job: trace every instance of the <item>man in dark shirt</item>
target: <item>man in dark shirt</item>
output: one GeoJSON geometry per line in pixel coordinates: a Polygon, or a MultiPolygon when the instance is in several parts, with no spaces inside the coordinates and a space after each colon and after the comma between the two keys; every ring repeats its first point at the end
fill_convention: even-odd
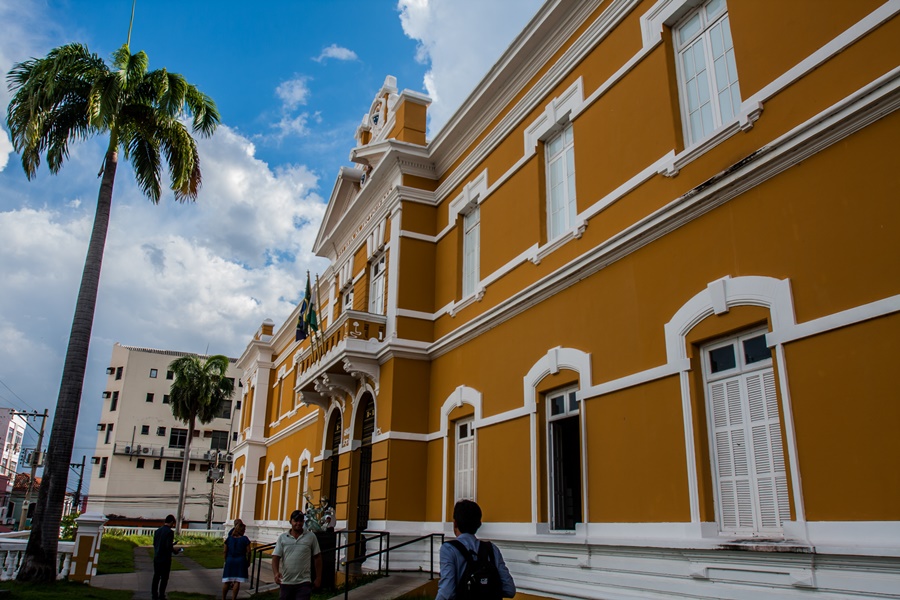
{"type": "Polygon", "coordinates": [[[164,525],[156,530],[153,541],[154,551],[154,557],[153,562],[154,570],[152,582],[151,595],[152,600],[166,600],[166,589],[171,568],[172,555],[177,553],[174,548],[175,541],[173,528],[177,519],[171,514],[166,516],[164,525]]]}

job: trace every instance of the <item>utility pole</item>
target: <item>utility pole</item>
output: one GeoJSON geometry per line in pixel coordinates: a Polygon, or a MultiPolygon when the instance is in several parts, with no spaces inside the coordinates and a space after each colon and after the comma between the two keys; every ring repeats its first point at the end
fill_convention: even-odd
{"type": "Polygon", "coordinates": [[[78,514],[81,498],[81,494],[85,465],[85,456],[83,455],[81,463],[72,463],[70,467],[76,468],[80,468],[80,472],[77,487],[73,497],[73,512],[78,514]]]}
{"type": "Polygon", "coordinates": [[[35,451],[31,455],[31,470],[30,477],[26,494],[22,507],[20,518],[19,531],[24,530],[31,498],[33,491],[37,467],[42,463],[42,455],[43,439],[45,431],[46,420],[48,416],[48,409],[45,409],[42,415],[34,411],[30,413],[26,412],[12,411],[11,414],[16,415],[23,416],[27,418],[40,418],[42,419],[35,451]]]}
{"type": "Polygon", "coordinates": [[[211,482],[211,488],[209,497],[207,523],[207,529],[211,529],[214,507],[214,501],[215,485],[218,479],[223,476],[223,471],[219,467],[219,458],[221,453],[216,449],[216,464],[210,468],[208,472],[208,476],[211,482]]]}

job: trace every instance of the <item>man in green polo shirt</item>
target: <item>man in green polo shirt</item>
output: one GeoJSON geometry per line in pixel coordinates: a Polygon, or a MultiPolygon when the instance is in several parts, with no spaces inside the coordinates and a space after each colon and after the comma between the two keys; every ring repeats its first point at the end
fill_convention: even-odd
{"type": "Polygon", "coordinates": [[[304,530],[304,514],[299,510],[295,510],[290,516],[290,531],[281,534],[277,539],[273,552],[272,565],[276,583],[280,585],[280,600],[309,600],[313,589],[321,587],[322,561],[321,554],[317,539],[312,532],[304,530]],[[315,561],[316,580],[311,583],[311,559],[315,561]]]}

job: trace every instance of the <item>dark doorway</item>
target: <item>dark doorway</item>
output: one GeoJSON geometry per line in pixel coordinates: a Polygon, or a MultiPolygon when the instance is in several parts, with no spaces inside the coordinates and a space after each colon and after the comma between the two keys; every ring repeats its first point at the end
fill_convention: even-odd
{"type": "Polygon", "coordinates": [[[574,530],[576,522],[581,522],[582,508],[579,420],[578,416],[573,416],[550,422],[552,449],[551,457],[552,467],[553,517],[551,527],[556,530],[574,530]]]}
{"type": "Polygon", "coordinates": [[[372,439],[375,424],[374,403],[370,395],[366,394],[361,413],[363,418],[361,426],[361,445],[360,449],[356,529],[364,530],[368,527],[371,483],[372,453],[372,439]]]}

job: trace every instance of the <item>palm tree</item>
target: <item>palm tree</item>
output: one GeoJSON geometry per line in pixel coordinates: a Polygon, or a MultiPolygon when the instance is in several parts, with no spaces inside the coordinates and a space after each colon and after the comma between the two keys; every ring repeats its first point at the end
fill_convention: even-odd
{"type": "Polygon", "coordinates": [[[176,518],[176,530],[180,535],[184,508],[185,495],[189,469],[191,444],[195,425],[198,420],[202,424],[207,424],[221,413],[223,403],[231,397],[234,387],[234,381],[226,376],[230,361],[226,356],[216,355],[208,357],[205,361],[195,355],[187,355],[173,361],[169,367],[174,375],[170,396],[170,405],[175,418],[187,424],[188,428],[185,445],[176,518]]]}
{"type": "Polygon", "coordinates": [[[77,300],[48,447],[48,456],[25,557],[17,579],[24,581],[54,581],[59,528],[81,397],[113,191],[120,150],[133,166],[139,188],[154,203],[160,202],[163,155],[171,176],[171,188],[177,201],[195,200],[201,184],[199,157],[195,141],[181,119],[191,115],[193,132],[207,137],[215,131],[220,119],[215,103],[182,76],[162,70],[148,71],[148,56],[142,51],[132,55],[126,43],[113,55],[111,67],[81,44],[70,44],[53,49],[46,57],[16,64],[8,74],[9,89],[13,96],[8,108],[7,121],[15,150],[20,153],[27,179],[34,178],[44,153],[51,173],[56,174],[69,154],[69,143],[100,134],[108,134],[108,144],[100,173],[101,181],[94,222],[77,300]]]}

